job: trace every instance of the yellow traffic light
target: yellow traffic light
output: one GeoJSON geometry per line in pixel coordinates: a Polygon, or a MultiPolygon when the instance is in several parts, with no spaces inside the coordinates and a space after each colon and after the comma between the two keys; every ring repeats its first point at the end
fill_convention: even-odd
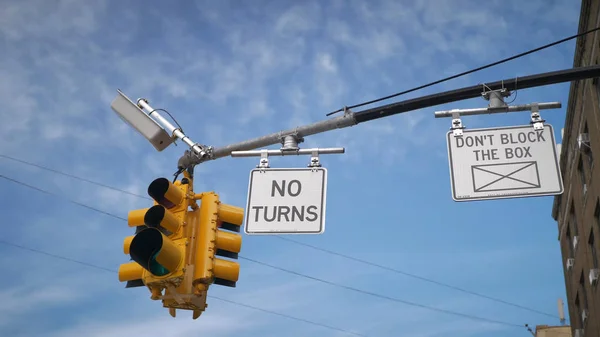
{"type": "MultiPolygon", "coordinates": [[[[188,179],[174,183],[165,178],[157,178],[148,186],[148,193],[155,201],[155,205],[149,208],[133,210],[128,213],[128,226],[137,228],[134,236],[126,237],[124,243],[124,253],[130,255],[131,259],[144,270],[138,279],[142,280],[145,285],[150,286],[154,284],[164,285],[165,281],[172,281],[176,284],[180,282],[183,275],[184,259],[186,253],[185,246],[183,228],[189,203],[186,196],[191,187],[188,179]],[[168,280],[175,277],[177,280],[168,280]]],[[[139,268],[133,269],[131,262],[120,267],[119,280],[128,280],[132,277],[139,274],[139,268]]]]}
{"type": "Polygon", "coordinates": [[[119,266],[119,282],[127,281],[127,287],[146,286],[150,291],[152,300],[161,300],[164,307],[169,308],[169,313],[175,318],[176,309],[192,310],[194,319],[198,318],[205,309],[208,287],[213,284],[235,287],[239,277],[240,267],[238,263],[228,259],[237,259],[241,249],[242,239],[239,234],[244,214],[243,209],[221,203],[217,194],[213,192],[194,194],[191,173],[184,171],[184,178],[180,181],[172,182],[165,178],[156,179],[148,186],[148,194],[156,201],[152,207],[130,211],[128,215],[128,226],[137,228],[135,234],[124,239],[123,244],[123,252],[131,257],[133,261],[119,266]],[[201,199],[201,207],[195,202],[201,199]]]}
{"type": "Polygon", "coordinates": [[[240,268],[238,262],[218,258],[214,256],[219,256],[236,259],[241,249],[242,239],[241,235],[225,231],[239,232],[244,213],[242,208],[221,203],[217,194],[213,192],[202,193],[202,199],[200,208],[199,219],[196,225],[198,229],[196,236],[196,263],[194,273],[194,285],[199,289],[206,289],[212,283],[225,286],[235,287],[239,277],[240,268]]]}

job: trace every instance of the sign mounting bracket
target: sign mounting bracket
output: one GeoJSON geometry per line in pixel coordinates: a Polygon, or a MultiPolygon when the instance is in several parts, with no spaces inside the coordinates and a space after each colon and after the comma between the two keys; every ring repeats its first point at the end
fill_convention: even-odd
{"type": "Polygon", "coordinates": [[[310,162],[308,165],[308,167],[314,168],[321,167],[321,165],[319,161],[319,153],[318,149],[313,149],[311,156],[310,162]]]}
{"type": "Polygon", "coordinates": [[[268,150],[264,149],[260,151],[260,158],[259,165],[257,165],[257,168],[261,169],[265,169],[270,167],[269,162],[268,155],[268,150]]]}
{"type": "Polygon", "coordinates": [[[460,111],[457,109],[453,109],[455,110],[451,110],[452,118],[451,128],[450,129],[452,130],[455,137],[464,135],[463,134],[463,129],[465,129],[465,127],[462,123],[461,119],[460,118],[460,111]]]}
{"type": "Polygon", "coordinates": [[[532,103],[531,106],[531,120],[530,124],[532,124],[535,131],[536,130],[543,130],[544,128],[544,124],[545,120],[543,120],[539,111],[539,105],[536,103],[532,103]]]}

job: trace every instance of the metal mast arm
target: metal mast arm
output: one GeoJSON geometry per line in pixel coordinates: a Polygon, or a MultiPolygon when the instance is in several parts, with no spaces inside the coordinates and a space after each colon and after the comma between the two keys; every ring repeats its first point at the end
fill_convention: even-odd
{"type": "Polygon", "coordinates": [[[600,77],[600,65],[575,68],[533,75],[524,77],[507,79],[486,84],[482,84],[444,92],[434,94],[412,99],[386,105],[354,113],[357,123],[360,123],[418,109],[459,101],[473,98],[481,96],[483,89],[492,90],[498,90],[504,88],[508,90],[524,89],[596,77],[600,77]]]}
{"type": "Polygon", "coordinates": [[[216,148],[209,150],[209,158],[201,158],[197,157],[192,160],[192,164],[198,164],[206,160],[212,160],[228,156],[234,151],[240,151],[251,150],[280,143],[284,140],[285,136],[294,135],[297,139],[301,139],[306,136],[317,134],[336,129],[352,126],[356,124],[352,113],[347,113],[341,116],[288,130],[278,132],[222,147],[216,148]]]}
{"type": "Polygon", "coordinates": [[[206,156],[200,157],[188,152],[183,156],[186,163],[196,164],[228,156],[234,151],[252,150],[258,148],[281,143],[285,136],[293,135],[300,139],[306,136],[322,133],[330,130],[352,126],[361,123],[401,113],[453,102],[479,97],[484,89],[491,90],[496,90],[504,88],[508,90],[524,89],[596,77],[600,77],[600,65],[594,65],[539,74],[524,77],[507,79],[486,84],[482,84],[420,97],[356,112],[345,111],[344,115],[330,119],[252,139],[208,150],[206,156]]]}

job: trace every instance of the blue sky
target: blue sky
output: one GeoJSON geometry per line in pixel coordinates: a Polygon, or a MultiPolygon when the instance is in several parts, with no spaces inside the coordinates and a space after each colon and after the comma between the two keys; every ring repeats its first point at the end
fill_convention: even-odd
{"type": "MultiPolygon", "coordinates": [[[[576,33],[580,3],[569,0],[487,1],[484,7],[476,0],[417,1],[228,1],[143,2],[139,1],[11,1],[0,5],[0,153],[141,194],[156,177],[170,177],[184,146],[171,147],[160,154],[109,109],[118,87],[132,98],[147,97],[155,108],[167,108],[196,142],[218,146],[324,119],[325,114],[340,107],[400,91],[515,54],[576,33]]],[[[486,107],[484,99],[477,99],[416,111],[308,138],[302,147],[346,147],[346,154],[321,157],[329,172],[326,232],[316,236],[293,236],[296,240],[553,314],[558,298],[566,298],[556,225],[551,217],[552,197],[461,203],[452,201],[445,138],[451,120],[432,117],[437,109],[486,107]]],[[[130,336],[141,335],[184,336],[195,333],[217,336],[345,336],[340,332],[213,299],[200,319],[193,321],[190,313],[181,312],[175,320],[143,288],[125,289],[115,274],[6,245],[0,245],[1,330],[12,336],[130,336]]],[[[467,319],[345,290],[241,260],[241,276],[236,289],[213,286],[210,295],[370,336],[518,336],[527,330],[467,319]]],[[[271,237],[244,236],[243,256],[325,280],[428,306],[518,324],[559,324],[558,319],[519,309],[271,237]]],[[[121,221],[0,178],[4,240],[115,270],[129,258],[122,254],[122,240],[133,232],[121,221]]],[[[125,218],[130,209],[148,207],[149,201],[0,158],[1,174],[125,218]]],[[[573,41],[519,60],[411,94],[405,98],[492,81],[572,67],[573,41]]],[[[249,172],[257,163],[257,158],[225,158],[198,166],[195,191],[216,190],[225,203],[244,206],[249,172]]],[[[569,83],[520,91],[515,103],[562,101],[563,109],[542,112],[542,116],[554,126],[559,143],[568,95],[569,83]]],[[[463,118],[469,128],[528,124],[527,112],[463,118]]],[[[272,167],[305,167],[308,158],[272,158],[272,167]]]]}

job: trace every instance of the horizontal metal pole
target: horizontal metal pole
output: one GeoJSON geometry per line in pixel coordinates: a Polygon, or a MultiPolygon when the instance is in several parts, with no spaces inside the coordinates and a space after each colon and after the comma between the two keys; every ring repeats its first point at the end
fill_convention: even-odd
{"type": "MultiPolygon", "coordinates": [[[[300,138],[340,128],[352,126],[356,124],[352,114],[342,115],[337,117],[288,130],[278,132],[268,135],[233,144],[218,148],[214,148],[207,159],[212,160],[228,156],[234,151],[238,151],[251,150],[276,144],[281,144],[285,136],[290,135],[294,135],[300,138]]],[[[200,158],[193,160],[197,163],[204,161],[200,158]]]]}
{"type": "MultiPolygon", "coordinates": [[[[485,108],[463,109],[457,109],[442,111],[436,111],[434,114],[435,118],[439,118],[452,117],[453,112],[458,112],[460,116],[478,115],[483,114],[504,113],[522,111],[526,111],[531,110],[534,104],[525,104],[521,105],[514,105],[502,108],[485,108]]],[[[554,109],[561,108],[562,104],[559,102],[549,102],[547,103],[538,103],[539,110],[554,109]]]]}
{"type": "Polygon", "coordinates": [[[311,155],[315,153],[320,154],[341,154],[345,153],[345,148],[310,148],[308,149],[286,150],[278,149],[280,150],[261,150],[239,151],[232,151],[231,154],[232,157],[250,157],[261,156],[265,153],[269,156],[275,156],[298,155],[311,155]]]}

